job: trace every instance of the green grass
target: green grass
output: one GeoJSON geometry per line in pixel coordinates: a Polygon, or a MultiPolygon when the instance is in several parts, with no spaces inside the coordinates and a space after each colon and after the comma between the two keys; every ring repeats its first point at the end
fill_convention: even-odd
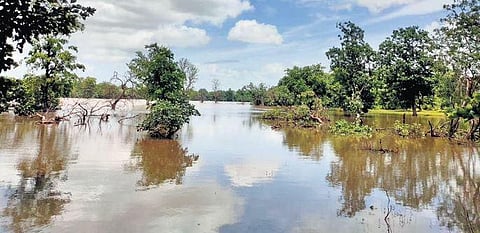
{"type": "MultiPolygon", "coordinates": [[[[368,112],[368,114],[385,114],[400,115],[407,114],[405,115],[410,116],[412,115],[412,111],[396,110],[391,110],[377,109],[373,109],[368,112]]],[[[417,112],[418,116],[445,116],[445,114],[443,111],[437,110],[423,110],[417,112]]]]}

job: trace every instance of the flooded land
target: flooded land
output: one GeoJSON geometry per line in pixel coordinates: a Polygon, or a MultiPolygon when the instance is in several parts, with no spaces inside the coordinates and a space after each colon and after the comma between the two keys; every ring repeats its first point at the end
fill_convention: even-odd
{"type": "MultiPolygon", "coordinates": [[[[135,120],[124,120],[120,125],[114,116],[106,123],[92,122],[87,126],[75,126],[73,121],[62,122],[57,125],[37,125],[34,120],[16,117],[8,114],[0,115],[0,232],[284,232],[480,232],[480,157],[477,147],[463,145],[440,138],[428,138],[411,139],[385,136],[369,139],[333,136],[321,130],[275,129],[258,118],[260,111],[249,104],[231,103],[194,103],[201,114],[184,127],[176,140],[153,140],[137,132],[135,120]],[[391,153],[380,153],[367,149],[372,146],[393,148],[391,153]]],[[[394,121],[401,119],[401,115],[377,115],[367,117],[366,123],[380,129],[391,127],[394,121]]],[[[407,121],[441,121],[438,117],[418,116],[407,121]]]]}

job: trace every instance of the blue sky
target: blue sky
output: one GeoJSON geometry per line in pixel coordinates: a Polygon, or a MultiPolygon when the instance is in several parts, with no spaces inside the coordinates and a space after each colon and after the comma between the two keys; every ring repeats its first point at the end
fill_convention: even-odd
{"type": "MultiPolygon", "coordinates": [[[[452,0],[274,0],[78,0],[79,3],[95,7],[98,12],[86,21],[86,31],[77,33],[71,37],[71,43],[79,47],[78,59],[87,67],[86,71],[78,75],[95,77],[100,81],[106,81],[110,79],[114,71],[127,72],[126,64],[135,56],[134,52],[143,49],[143,45],[155,42],[171,47],[178,59],[186,57],[200,69],[199,79],[195,87],[211,89],[211,79],[219,79],[222,89],[237,89],[251,82],[256,84],[263,82],[270,86],[276,84],[283,75],[285,69],[295,65],[302,66],[319,63],[328,68],[329,64],[325,54],[328,49],[339,44],[337,36],[339,32],[335,27],[337,22],[351,21],[362,27],[366,33],[366,39],[374,49],[396,28],[417,25],[429,31],[440,25],[439,21],[445,14],[441,7],[452,0]]],[[[6,74],[19,77],[25,72],[25,67],[21,67],[6,74]]],[[[17,53],[14,58],[20,60],[26,55],[17,53]]]]}

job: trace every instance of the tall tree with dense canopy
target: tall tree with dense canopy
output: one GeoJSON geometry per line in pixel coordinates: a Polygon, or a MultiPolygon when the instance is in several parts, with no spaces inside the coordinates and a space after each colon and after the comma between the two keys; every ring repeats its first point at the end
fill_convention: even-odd
{"type": "Polygon", "coordinates": [[[195,115],[199,115],[198,111],[189,103],[186,95],[183,89],[186,79],[185,75],[180,69],[174,59],[174,55],[169,48],[159,46],[155,44],[145,46],[147,53],[137,52],[137,56],[128,64],[131,73],[137,77],[147,90],[148,96],[148,100],[155,101],[144,121],[140,124],[139,129],[147,131],[152,137],[159,138],[173,138],[175,134],[184,124],[189,122],[191,116],[195,115]]]}
{"type": "Polygon", "coordinates": [[[480,111],[478,107],[479,99],[477,94],[480,88],[480,0],[453,0],[453,3],[445,5],[444,8],[447,12],[447,16],[440,21],[444,24],[437,32],[440,47],[438,51],[440,56],[444,62],[445,66],[454,72],[446,74],[454,76],[447,79],[447,86],[455,86],[456,91],[448,93],[455,95],[452,99],[461,103],[450,103],[457,108],[450,113],[452,117],[450,123],[449,136],[452,137],[458,129],[460,117],[470,121],[470,131],[467,136],[472,140],[476,139],[480,130],[480,111]]]}
{"type": "Polygon", "coordinates": [[[362,113],[368,111],[373,105],[374,98],[371,92],[373,64],[375,53],[368,43],[364,39],[364,31],[352,22],[346,22],[337,24],[342,33],[339,37],[341,44],[340,48],[334,47],[329,50],[326,54],[331,61],[331,70],[334,72],[335,80],[342,86],[340,96],[345,97],[341,101],[343,110],[349,113],[362,113]]]}
{"type": "Polygon", "coordinates": [[[434,82],[433,77],[433,72],[434,60],[431,54],[432,48],[432,41],[429,36],[427,31],[419,29],[418,25],[413,27],[402,28],[393,31],[393,34],[380,44],[379,53],[379,60],[381,73],[388,89],[391,93],[395,93],[395,96],[402,107],[406,108],[411,107],[413,112],[413,116],[417,116],[417,106],[422,97],[433,95],[434,82]]]}
{"type": "Polygon", "coordinates": [[[76,77],[74,71],[78,69],[83,70],[85,69],[84,65],[77,63],[75,54],[78,49],[74,46],[66,46],[68,41],[64,38],[52,37],[45,37],[41,39],[33,41],[33,46],[26,60],[27,65],[36,70],[43,70],[43,75],[34,77],[42,80],[38,82],[39,88],[38,98],[34,98],[38,101],[40,108],[35,110],[41,110],[46,111],[56,107],[56,103],[55,99],[59,97],[69,96],[74,78],[76,77]]]}
{"type": "Polygon", "coordinates": [[[94,14],[95,9],[90,7],[86,7],[76,3],[76,0],[64,0],[60,1],[56,0],[8,0],[4,1],[0,1],[0,72],[11,69],[16,64],[12,57],[13,52],[16,50],[22,53],[25,43],[34,43],[41,35],[69,35],[84,28],[81,21],[94,14]]]}
{"type": "Polygon", "coordinates": [[[443,54],[445,61],[457,74],[462,87],[467,98],[472,98],[475,91],[479,88],[480,82],[480,0],[454,0],[453,4],[448,4],[443,7],[448,13],[446,17],[441,20],[444,25],[439,31],[439,35],[442,47],[440,50],[443,54]]]}

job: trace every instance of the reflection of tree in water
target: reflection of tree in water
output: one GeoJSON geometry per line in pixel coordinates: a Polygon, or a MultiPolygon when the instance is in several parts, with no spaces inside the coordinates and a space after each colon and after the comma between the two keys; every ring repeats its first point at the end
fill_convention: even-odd
{"type": "Polygon", "coordinates": [[[318,160],[322,157],[323,153],[323,149],[321,145],[325,139],[325,134],[321,132],[313,130],[305,129],[286,128],[281,130],[284,134],[284,138],[283,143],[291,150],[298,150],[303,156],[307,156],[312,157],[312,159],[318,160]]]}
{"type": "Polygon", "coordinates": [[[472,149],[467,156],[454,152],[454,160],[456,160],[455,168],[458,172],[456,173],[454,178],[455,182],[448,183],[446,186],[449,193],[441,196],[441,200],[440,205],[437,210],[438,215],[442,224],[452,229],[455,228],[459,228],[464,232],[480,232],[480,171],[478,170],[480,167],[480,163],[477,149],[472,149]]]}
{"type": "Polygon", "coordinates": [[[59,128],[56,126],[38,126],[38,135],[39,149],[36,156],[32,158],[24,158],[16,165],[21,177],[18,185],[9,191],[9,199],[6,207],[3,211],[2,216],[10,219],[10,224],[8,227],[15,232],[22,232],[47,225],[51,222],[52,217],[61,213],[65,204],[69,202],[69,196],[55,190],[57,181],[66,179],[65,170],[68,159],[67,156],[70,149],[70,144],[67,136],[65,127],[59,128]],[[62,130],[62,132],[57,132],[57,130],[62,130]]]}
{"type": "Polygon", "coordinates": [[[137,170],[142,171],[142,177],[137,183],[139,187],[146,188],[162,184],[166,182],[171,182],[177,184],[181,184],[187,167],[191,167],[194,162],[198,160],[198,155],[193,154],[189,155],[186,149],[182,148],[178,142],[174,140],[165,140],[143,139],[136,144],[132,155],[134,160],[126,168],[133,171],[137,170]]]}
{"type": "Polygon", "coordinates": [[[399,152],[391,154],[381,154],[362,149],[362,139],[342,138],[335,138],[332,142],[335,151],[339,157],[339,161],[331,164],[331,172],[326,178],[333,186],[342,186],[343,202],[338,214],[343,216],[352,217],[358,212],[366,208],[365,198],[371,194],[374,189],[382,189],[388,192],[396,202],[415,209],[421,209],[432,205],[433,200],[442,193],[442,186],[456,179],[458,160],[454,159],[452,153],[456,152],[465,156],[461,151],[462,147],[455,146],[443,140],[424,139],[412,140],[397,139],[397,141],[387,141],[393,139],[384,138],[383,145],[397,145],[399,152]]]}

